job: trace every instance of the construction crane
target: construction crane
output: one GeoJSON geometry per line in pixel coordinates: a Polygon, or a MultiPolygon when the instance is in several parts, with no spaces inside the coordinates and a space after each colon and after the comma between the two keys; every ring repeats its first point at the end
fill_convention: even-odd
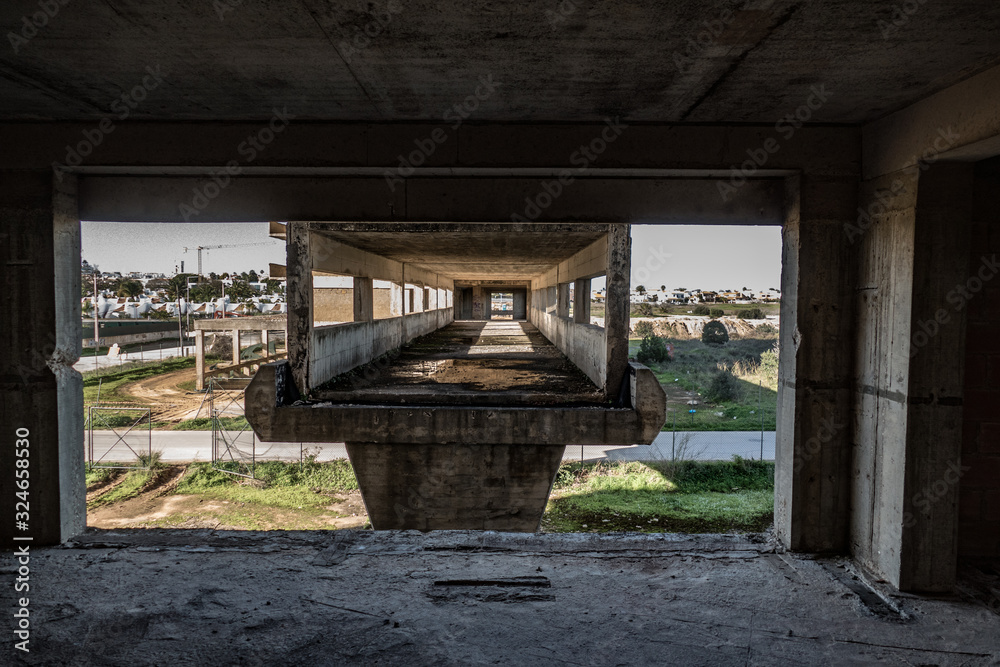
{"type": "Polygon", "coordinates": [[[187,247],[182,248],[186,254],[190,250],[197,250],[198,256],[198,277],[200,282],[202,274],[202,251],[206,250],[236,248],[272,245],[273,241],[264,241],[266,242],[214,245],[207,246],[187,247]]]}

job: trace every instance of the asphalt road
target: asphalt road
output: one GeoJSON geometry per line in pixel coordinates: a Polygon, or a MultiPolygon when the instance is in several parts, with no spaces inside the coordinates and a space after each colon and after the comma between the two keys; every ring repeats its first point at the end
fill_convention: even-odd
{"type": "MultiPolygon", "coordinates": [[[[652,445],[637,445],[626,447],[604,446],[568,446],[564,455],[565,461],[586,460],[662,460],[671,458],[672,450],[685,458],[703,460],[727,460],[737,455],[747,458],[761,458],[761,432],[665,432],[660,434],[652,445]]],[[[94,430],[93,457],[99,461],[133,461],[137,454],[150,450],[162,452],[162,460],[166,462],[208,461],[212,459],[211,431],[134,431],[121,438],[115,432],[94,430]]],[[[256,458],[263,459],[297,460],[300,454],[300,447],[308,453],[316,452],[319,462],[348,457],[343,443],[324,444],[308,443],[265,443],[257,441],[256,446],[256,458]]],[[[229,445],[232,451],[250,452],[253,448],[249,431],[237,437],[234,433],[229,435],[229,445]]],[[[764,432],[763,437],[763,459],[774,460],[775,432],[764,432]]],[[[86,432],[84,446],[90,451],[89,432],[86,432]]]]}

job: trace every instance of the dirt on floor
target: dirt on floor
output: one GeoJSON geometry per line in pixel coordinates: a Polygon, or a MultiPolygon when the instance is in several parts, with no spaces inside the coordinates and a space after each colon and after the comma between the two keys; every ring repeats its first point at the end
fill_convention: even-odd
{"type": "MultiPolygon", "coordinates": [[[[188,469],[186,465],[166,467],[133,498],[89,509],[87,520],[88,527],[106,529],[135,528],[206,528],[224,530],[246,530],[247,525],[237,525],[232,517],[243,517],[253,522],[254,529],[267,530],[282,529],[292,525],[299,529],[319,530],[326,529],[363,528],[369,521],[359,491],[338,494],[322,513],[306,513],[287,508],[261,506],[192,494],[176,494],[176,488],[188,469]]],[[[111,491],[125,479],[123,475],[105,481],[88,489],[87,501],[88,505],[111,491]]]]}

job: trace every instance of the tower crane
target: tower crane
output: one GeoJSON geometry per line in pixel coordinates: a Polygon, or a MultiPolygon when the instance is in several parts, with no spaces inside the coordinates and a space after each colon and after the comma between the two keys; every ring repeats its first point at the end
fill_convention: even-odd
{"type": "Polygon", "coordinates": [[[197,250],[198,256],[198,276],[200,281],[202,274],[202,251],[206,250],[236,248],[271,245],[273,241],[263,241],[265,242],[213,245],[206,246],[186,247],[182,248],[186,254],[190,250],[197,250]]]}

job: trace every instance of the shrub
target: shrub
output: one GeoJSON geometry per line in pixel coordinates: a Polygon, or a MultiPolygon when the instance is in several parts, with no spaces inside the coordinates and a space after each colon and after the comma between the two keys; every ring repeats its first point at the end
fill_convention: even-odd
{"type": "Polygon", "coordinates": [[[639,337],[644,338],[655,335],[655,331],[652,323],[644,320],[637,323],[634,328],[635,334],[639,337]]]}
{"type": "Polygon", "coordinates": [[[765,315],[762,309],[758,307],[754,307],[742,311],[739,316],[742,319],[765,319],[765,315]]]}
{"type": "Polygon", "coordinates": [[[656,362],[664,362],[669,359],[666,347],[662,339],[654,335],[643,337],[636,359],[641,363],[656,362]]]}
{"type": "Polygon", "coordinates": [[[777,377],[779,360],[778,346],[776,344],[773,349],[766,351],[761,354],[760,367],[760,372],[770,377],[777,377]]]}
{"type": "Polygon", "coordinates": [[[713,378],[709,387],[706,393],[706,397],[713,402],[717,403],[734,400],[736,397],[738,385],[736,378],[727,370],[717,372],[713,378]]]}
{"type": "Polygon", "coordinates": [[[719,317],[721,317],[725,315],[725,311],[722,309],[711,309],[710,314],[710,316],[714,318],[719,317]]]}
{"type": "Polygon", "coordinates": [[[726,344],[729,340],[729,335],[724,325],[716,319],[707,323],[704,328],[702,334],[702,342],[708,345],[719,346],[726,344]]]}
{"type": "Polygon", "coordinates": [[[702,305],[698,305],[693,309],[693,314],[706,316],[710,315],[710,310],[708,306],[702,305]]]}
{"type": "Polygon", "coordinates": [[[633,315],[641,317],[649,317],[653,316],[653,308],[651,304],[647,303],[642,303],[634,306],[632,313],[633,315]]]}
{"type": "Polygon", "coordinates": [[[777,333],[777,329],[772,325],[768,323],[763,323],[755,327],[755,331],[758,333],[768,335],[772,335],[777,333]]]}

